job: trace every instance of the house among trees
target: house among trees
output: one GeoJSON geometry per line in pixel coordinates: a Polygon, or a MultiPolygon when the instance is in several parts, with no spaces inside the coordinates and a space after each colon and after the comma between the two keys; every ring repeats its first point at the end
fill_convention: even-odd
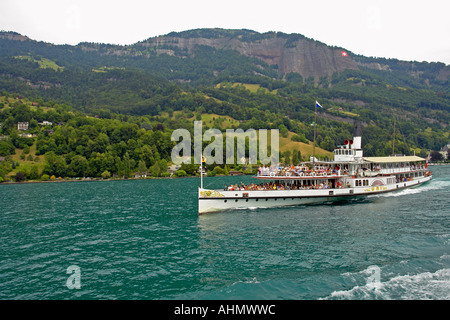
{"type": "Polygon", "coordinates": [[[181,168],[181,165],[178,165],[174,164],[170,166],[169,166],[167,171],[172,175],[178,170],[181,168]]]}
{"type": "Polygon", "coordinates": [[[444,160],[445,159],[449,159],[450,149],[450,141],[448,144],[443,147],[442,147],[440,152],[444,160]]]}
{"type": "Polygon", "coordinates": [[[35,134],[27,133],[23,133],[19,135],[19,137],[28,138],[33,138],[38,136],[35,134]]]}
{"type": "Polygon", "coordinates": [[[18,122],[18,124],[17,129],[20,130],[28,130],[29,128],[29,122],[18,122]]]}
{"type": "Polygon", "coordinates": [[[147,172],[143,172],[143,173],[136,172],[134,176],[134,178],[138,179],[141,178],[147,178],[148,175],[147,172]]]}

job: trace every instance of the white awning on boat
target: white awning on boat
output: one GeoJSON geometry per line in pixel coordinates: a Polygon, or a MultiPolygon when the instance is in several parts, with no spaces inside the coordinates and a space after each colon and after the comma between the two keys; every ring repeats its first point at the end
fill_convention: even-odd
{"type": "Polygon", "coordinates": [[[364,157],[364,160],[368,162],[377,163],[390,163],[409,162],[414,162],[425,161],[426,159],[416,156],[390,156],[388,157],[364,157]]]}

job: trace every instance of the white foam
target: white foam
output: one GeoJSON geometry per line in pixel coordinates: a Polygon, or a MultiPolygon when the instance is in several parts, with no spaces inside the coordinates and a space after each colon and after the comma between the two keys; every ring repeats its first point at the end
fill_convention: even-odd
{"type": "Polygon", "coordinates": [[[253,277],[253,278],[245,280],[240,280],[233,283],[232,284],[230,287],[234,286],[241,283],[248,284],[258,284],[261,282],[259,281],[258,281],[256,277],[253,277]]]}
{"type": "Polygon", "coordinates": [[[417,186],[419,187],[405,189],[397,192],[393,192],[374,195],[370,195],[367,197],[371,198],[392,197],[396,197],[415,194],[436,190],[444,189],[449,187],[450,185],[450,181],[434,181],[436,182],[431,182],[428,184],[424,186],[417,186]]]}
{"type": "MultiPolygon", "coordinates": [[[[401,300],[450,300],[450,268],[439,270],[433,273],[427,272],[414,275],[402,275],[394,277],[385,282],[369,282],[363,286],[356,286],[349,290],[336,291],[332,292],[329,296],[323,299],[340,299],[377,300],[375,299],[388,300],[392,299],[401,300]]],[[[362,271],[366,272],[367,270],[362,271]]]]}

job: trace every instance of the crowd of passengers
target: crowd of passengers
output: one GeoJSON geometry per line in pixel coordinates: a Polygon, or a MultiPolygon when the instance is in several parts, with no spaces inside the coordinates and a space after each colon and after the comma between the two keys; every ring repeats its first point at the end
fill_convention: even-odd
{"type": "MultiPolygon", "coordinates": [[[[299,190],[322,189],[328,189],[332,188],[331,182],[326,182],[313,185],[299,185],[293,184],[293,185],[281,183],[267,182],[268,183],[252,184],[246,185],[242,183],[228,186],[226,184],[224,190],[227,191],[239,191],[252,190],[250,191],[259,190],[299,190]]],[[[340,182],[336,182],[335,188],[344,188],[343,184],[340,182]]]]}
{"type": "Polygon", "coordinates": [[[345,169],[339,172],[339,167],[333,168],[328,167],[315,168],[311,168],[304,166],[279,167],[275,168],[267,167],[263,166],[258,168],[258,176],[308,176],[327,175],[331,175],[346,174],[347,170],[345,169]]]}
{"type": "MultiPolygon", "coordinates": [[[[258,176],[319,176],[328,175],[326,176],[335,175],[344,175],[348,173],[348,170],[345,168],[341,170],[338,166],[332,168],[328,166],[324,167],[314,167],[310,168],[306,166],[275,167],[277,168],[263,166],[258,168],[258,176]]],[[[425,169],[424,165],[419,164],[417,165],[409,165],[409,170],[414,170],[425,169]]],[[[383,168],[379,165],[377,165],[372,168],[374,171],[378,171],[383,168]]],[[[362,170],[364,171],[370,169],[363,166],[362,170]]],[[[404,164],[402,164],[398,167],[404,167],[404,164]]],[[[391,167],[387,168],[391,170],[391,167]]]]}
{"type": "MultiPolygon", "coordinates": [[[[262,166],[258,168],[258,176],[305,176],[344,175],[348,172],[345,168],[341,170],[337,165],[335,168],[325,167],[321,167],[309,168],[305,166],[277,167],[275,168],[262,166]]],[[[255,184],[255,183],[247,185],[243,184],[225,185],[224,191],[266,190],[299,190],[322,189],[328,189],[333,188],[332,182],[324,182],[316,184],[290,184],[271,182],[267,182],[265,183],[255,184]]],[[[396,177],[396,183],[413,180],[410,178],[402,177],[400,178],[396,177]]],[[[342,182],[335,181],[334,188],[343,188],[345,187],[342,182]]],[[[420,165],[412,166],[413,169],[421,169],[420,165]]],[[[379,168],[374,167],[375,170],[379,170],[379,168]]],[[[350,187],[349,183],[346,187],[350,187]]]]}

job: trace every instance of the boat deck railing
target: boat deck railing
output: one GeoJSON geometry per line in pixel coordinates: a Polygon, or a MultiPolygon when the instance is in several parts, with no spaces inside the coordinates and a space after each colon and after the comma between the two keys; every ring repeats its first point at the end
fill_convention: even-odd
{"type": "Polygon", "coordinates": [[[389,174],[402,173],[406,173],[421,170],[425,170],[425,167],[423,166],[403,166],[405,167],[393,168],[382,168],[374,172],[377,172],[381,174],[389,174]]]}
{"type": "Polygon", "coordinates": [[[316,170],[306,171],[297,171],[293,170],[289,171],[282,171],[276,170],[278,171],[263,171],[265,172],[259,171],[256,177],[264,177],[271,178],[280,177],[284,178],[289,177],[309,177],[313,178],[315,177],[319,178],[328,177],[336,177],[347,174],[347,170],[322,170],[314,171],[316,170]]]}

